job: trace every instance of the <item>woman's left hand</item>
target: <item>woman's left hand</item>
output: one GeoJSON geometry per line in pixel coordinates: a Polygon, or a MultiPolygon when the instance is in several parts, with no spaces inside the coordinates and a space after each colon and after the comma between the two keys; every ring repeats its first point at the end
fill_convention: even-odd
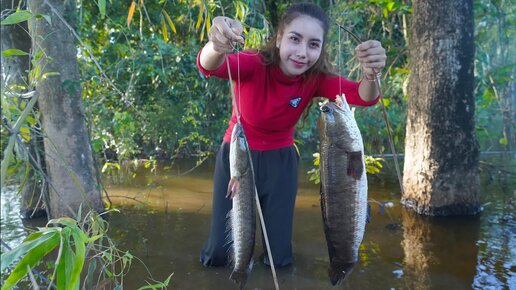
{"type": "Polygon", "coordinates": [[[363,72],[363,77],[369,80],[375,80],[377,74],[381,73],[381,72],[385,66],[386,59],[386,55],[385,50],[382,46],[380,42],[375,40],[369,40],[362,43],[355,48],[356,53],[357,57],[361,64],[363,72]]]}

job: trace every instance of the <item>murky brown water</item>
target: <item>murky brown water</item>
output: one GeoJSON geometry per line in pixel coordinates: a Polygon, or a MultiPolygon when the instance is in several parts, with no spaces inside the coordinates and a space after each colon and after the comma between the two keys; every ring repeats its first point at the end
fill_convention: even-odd
{"type": "MultiPolygon", "coordinates": [[[[418,217],[399,205],[400,196],[397,184],[370,178],[369,197],[378,202],[393,202],[393,208],[385,208],[372,201],[372,221],[367,225],[359,262],[348,280],[342,286],[332,287],[327,276],[328,256],[323,231],[319,202],[318,187],[307,181],[302,171],[295,212],[293,244],[295,261],[292,266],[277,271],[280,289],[511,289],[516,289],[516,197],[514,176],[503,178],[496,172],[492,174],[493,181],[483,178],[482,202],[486,204],[484,212],[477,217],[433,218],[418,217]]],[[[173,273],[170,289],[239,289],[228,279],[230,268],[203,268],[199,262],[199,252],[209,232],[211,204],[211,165],[209,164],[184,177],[166,173],[152,174],[139,173],[136,178],[124,185],[110,185],[107,190],[121,212],[110,217],[110,235],[120,249],[127,250],[141,259],[155,279],[163,280],[173,273]]],[[[245,289],[274,289],[270,269],[264,266],[258,259],[262,252],[261,239],[257,239],[255,254],[255,264],[245,289]]],[[[15,227],[5,228],[10,220],[3,218],[12,214],[2,195],[2,239],[11,241],[15,244],[24,233],[15,227]],[[6,229],[13,234],[4,234],[6,229]]],[[[131,271],[125,280],[124,289],[137,289],[150,276],[141,264],[134,263],[131,271]]]]}

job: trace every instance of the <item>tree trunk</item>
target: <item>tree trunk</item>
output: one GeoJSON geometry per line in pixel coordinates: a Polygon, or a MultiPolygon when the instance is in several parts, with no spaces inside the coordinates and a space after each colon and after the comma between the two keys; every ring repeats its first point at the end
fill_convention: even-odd
{"type": "MultiPolygon", "coordinates": [[[[42,192],[42,182],[36,178],[34,167],[30,166],[27,172],[26,181],[21,191],[20,213],[25,218],[36,218],[46,215],[45,209],[40,199],[42,192]]],[[[2,81],[3,90],[9,90],[11,86],[23,86],[26,90],[30,90],[28,77],[28,73],[30,60],[30,56],[13,56],[9,58],[5,58],[2,53],[1,59],[2,81]]],[[[1,51],[14,48],[29,53],[31,48],[31,40],[28,31],[27,21],[14,25],[3,25],[0,27],[1,33],[1,51]]],[[[42,140],[36,136],[31,136],[30,142],[25,147],[26,156],[32,155],[36,159],[40,159],[34,156],[43,150],[42,140]]],[[[0,11],[15,10],[21,1],[5,0],[0,0],[0,11]]],[[[24,9],[25,5],[22,4],[19,8],[24,9]]],[[[14,88],[16,92],[20,92],[18,88],[14,88]]],[[[44,168],[44,164],[40,164],[40,168],[44,168]]]]}
{"type": "Polygon", "coordinates": [[[58,72],[60,75],[53,75],[37,81],[36,89],[40,94],[39,105],[43,129],[46,136],[44,142],[46,157],[47,174],[50,182],[49,186],[50,212],[51,218],[76,215],[81,203],[84,213],[88,210],[103,211],[103,205],[95,173],[91,147],[82,106],[82,90],[77,59],[77,51],[73,35],[60,18],[66,15],[68,20],[76,15],[75,10],[75,1],[66,1],[52,0],[44,1],[39,0],[30,2],[32,13],[52,16],[51,25],[44,19],[33,19],[30,26],[35,54],[40,49],[45,53],[41,63],[43,73],[58,72]],[[50,5],[55,8],[53,12],[50,5]]]}
{"type": "Polygon", "coordinates": [[[474,118],[475,105],[473,93],[474,85],[473,65],[474,55],[474,36],[472,0],[449,1],[443,0],[413,0],[412,33],[410,46],[411,54],[410,100],[408,106],[407,130],[405,152],[403,204],[421,214],[430,215],[470,215],[479,213],[479,173],[478,168],[479,148],[475,133],[474,118]]]}

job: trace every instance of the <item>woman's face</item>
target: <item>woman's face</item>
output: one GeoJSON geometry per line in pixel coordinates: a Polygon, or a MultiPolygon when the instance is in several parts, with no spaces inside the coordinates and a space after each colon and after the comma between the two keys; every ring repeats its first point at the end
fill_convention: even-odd
{"type": "Polygon", "coordinates": [[[277,47],[279,44],[280,60],[280,68],[285,75],[292,77],[301,75],[314,65],[320,57],[322,49],[324,32],[322,24],[318,19],[305,15],[300,15],[289,23],[285,28],[282,34],[278,36],[277,43],[277,47]]]}

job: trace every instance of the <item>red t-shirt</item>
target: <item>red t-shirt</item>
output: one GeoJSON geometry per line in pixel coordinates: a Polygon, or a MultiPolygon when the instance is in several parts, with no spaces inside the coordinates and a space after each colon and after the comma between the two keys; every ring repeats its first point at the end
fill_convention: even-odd
{"type": "MultiPolygon", "coordinates": [[[[321,74],[309,80],[302,76],[290,78],[284,74],[278,65],[266,66],[260,53],[253,51],[245,51],[228,55],[231,74],[240,114],[240,120],[245,131],[251,150],[271,150],[291,146],[294,140],[293,136],[295,125],[312,98],[320,96],[334,101],[337,95],[345,94],[347,102],[351,105],[366,106],[374,105],[379,99],[368,102],[361,99],[358,92],[359,82],[354,82],[338,76],[321,74]]],[[[229,79],[226,61],[217,69],[213,71],[208,71],[201,66],[199,60],[200,51],[197,58],[197,66],[202,73],[207,76],[214,76],[224,79],[229,79]]],[[[233,127],[237,121],[234,108],[223,140],[230,143],[233,127]]]]}

